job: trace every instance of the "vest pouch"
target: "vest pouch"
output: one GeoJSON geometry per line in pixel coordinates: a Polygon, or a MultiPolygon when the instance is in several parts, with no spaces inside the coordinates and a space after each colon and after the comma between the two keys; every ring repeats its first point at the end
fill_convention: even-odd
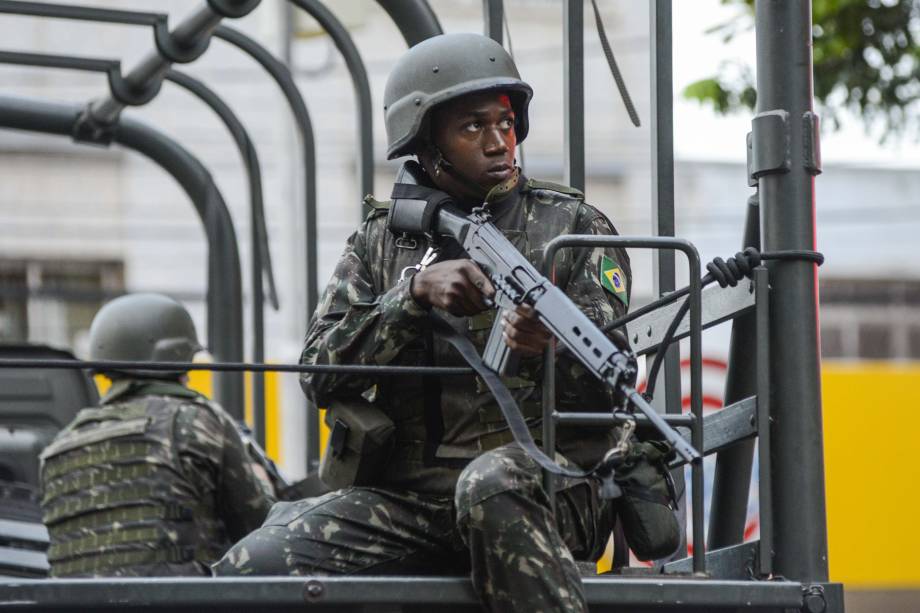
{"type": "Polygon", "coordinates": [[[319,468],[319,477],[329,488],[338,489],[354,485],[371,485],[375,483],[387,464],[395,442],[395,424],[384,412],[369,403],[360,400],[343,403],[332,403],[326,412],[325,421],[330,430],[330,436],[319,468]]]}
{"type": "Polygon", "coordinates": [[[625,462],[616,470],[615,481],[623,489],[623,495],[616,500],[617,513],[622,523],[627,544],[639,560],[651,560],[664,558],[674,553],[681,542],[681,529],[671,505],[672,495],[665,459],[672,453],[668,444],[657,441],[635,443],[625,462]]]}

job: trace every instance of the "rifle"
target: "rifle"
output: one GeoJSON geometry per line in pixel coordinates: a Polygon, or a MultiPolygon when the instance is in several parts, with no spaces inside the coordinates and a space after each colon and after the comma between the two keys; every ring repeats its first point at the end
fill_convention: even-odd
{"type": "MultiPolygon", "coordinates": [[[[457,208],[449,195],[427,186],[424,171],[415,161],[404,164],[397,178],[388,219],[388,227],[393,234],[426,235],[434,241],[438,236],[451,236],[485,272],[495,288],[494,305],[501,310],[514,309],[524,302],[532,307],[541,323],[597,378],[612,388],[620,391],[632,407],[642,413],[681,457],[690,464],[701,459],[700,453],[671,427],[630,383],[636,378],[637,366],[634,355],[622,350],[579,309],[562,290],[541,274],[505,237],[492,223],[486,207],[479,207],[467,214],[457,208]]],[[[494,371],[505,374],[514,366],[514,357],[502,339],[502,312],[495,319],[483,356],[483,362],[494,371]]]]}

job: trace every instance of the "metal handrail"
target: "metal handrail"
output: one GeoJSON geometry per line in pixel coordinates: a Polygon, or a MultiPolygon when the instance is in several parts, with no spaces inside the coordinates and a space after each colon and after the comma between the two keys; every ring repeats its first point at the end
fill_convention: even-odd
{"type": "MultiPolygon", "coordinates": [[[[690,348],[691,412],[695,419],[689,426],[691,430],[691,442],[696,449],[700,450],[704,448],[702,421],[702,313],[701,294],[702,290],[700,257],[694,245],[683,239],[667,237],[638,237],[607,235],[561,235],[550,241],[544,248],[543,272],[550,278],[554,278],[556,253],[561,249],[575,247],[611,247],[679,250],[684,253],[688,261],[690,284],[690,348]]],[[[704,505],[703,490],[704,467],[702,462],[691,464],[693,521],[692,526],[693,543],[693,568],[696,573],[705,573],[704,505]]],[[[544,352],[543,415],[543,441],[545,450],[551,454],[555,447],[555,423],[551,418],[555,410],[555,345],[551,343],[544,352]]],[[[552,476],[545,475],[546,489],[551,501],[555,492],[552,476]]]]}

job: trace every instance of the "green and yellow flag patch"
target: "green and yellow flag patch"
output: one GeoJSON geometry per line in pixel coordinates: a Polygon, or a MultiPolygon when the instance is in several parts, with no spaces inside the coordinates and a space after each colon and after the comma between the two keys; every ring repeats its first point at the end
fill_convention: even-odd
{"type": "Polygon", "coordinates": [[[603,255],[599,263],[599,277],[601,286],[615,296],[626,306],[628,306],[628,302],[627,283],[625,275],[617,262],[606,255],[603,255]]]}

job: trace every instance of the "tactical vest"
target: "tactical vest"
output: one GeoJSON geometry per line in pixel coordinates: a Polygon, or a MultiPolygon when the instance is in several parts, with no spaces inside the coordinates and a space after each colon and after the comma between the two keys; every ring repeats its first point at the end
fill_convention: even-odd
{"type": "MultiPolygon", "coordinates": [[[[392,377],[385,379],[370,395],[396,424],[395,448],[383,478],[383,484],[451,496],[460,471],[472,459],[484,452],[514,441],[501,412],[484,383],[478,376],[470,375],[438,378],[392,377]]],[[[494,202],[494,223],[513,244],[538,268],[542,266],[543,247],[559,234],[573,233],[584,203],[582,193],[576,189],[545,182],[522,179],[519,185],[494,202]]],[[[376,288],[385,292],[398,283],[402,269],[418,264],[428,245],[424,239],[393,236],[386,228],[386,213],[390,204],[367,198],[364,202],[372,208],[366,224],[369,270],[376,288]]],[[[541,383],[542,357],[522,361],[520,376],[505,379],[536,439],[541,439],[542,395],[541,383]]],[[[466,366],[465,362],[446,341],[429,337],[419,339],[403,349],[392,363],[405,365],[466,366]]],[[[570,456],[572,447],[578,462],[593,463],[613,444],[609,432],[594,430],[575,441],[559,440],[559,449],[570,456]]],[[[496,311],[490,310],[472,317],[455,317],[443,311],[438,313],[459,330],[463,330],[481,353],[491,330],[496,311]]],[[[557,261],[557,279],[563,287],[574,266],[570,251],[562,251],[557,261]]],[[[447,249],[437,261],[463,256],[447,249]]]]}
{"type": "Polygon", "coordinates": [[[189,400],[161,396],[142,396],[96,408],[85,408],[41,455],[43,492],[41,504],[51,543],[48,554],[52,576],[175,575],[208,574],[208,564],[218,558],[228,545],[214,511],[213,500],[201,500],[203,494],[184,476],[175,442],[176,417],[180,407],[189,400]]]}

